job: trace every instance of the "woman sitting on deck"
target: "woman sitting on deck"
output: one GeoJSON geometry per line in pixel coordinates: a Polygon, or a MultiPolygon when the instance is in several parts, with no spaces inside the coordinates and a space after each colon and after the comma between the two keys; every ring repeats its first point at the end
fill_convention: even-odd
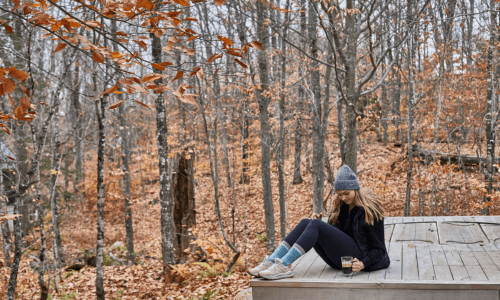
{"type": "Polygon", "coordinates": [[[371,271],[387,268],[390,263],[384,240],[384,210],[381,205],[380,198],[372,192],[360,188],[358,178],[348,166],[344,165],[338,171],[334,186],[336,193],[333,200],[333,207],[327,223],[321,221],[321,214],[313,213],[310,219],[303,219],[288,235],[271,256],[267,256],[257,267],[249,270],[250,274],[268,279],[277,279],[293,277],[293,273],[290,265],[301,256],[313,248],[324,261],[332,267],[338,269],[342,269],[341,256],[353,256],[352,272],[358,272],[362,270],[371,271]]]}

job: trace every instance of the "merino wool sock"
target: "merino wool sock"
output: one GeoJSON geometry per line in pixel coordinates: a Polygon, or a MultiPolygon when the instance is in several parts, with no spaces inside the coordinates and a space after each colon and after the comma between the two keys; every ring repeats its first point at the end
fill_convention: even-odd
{"type": "Polygon", "coordinates": [[[291,249],[285,254],[281,260],[284,266],[288,267],[290,265],[301,256],[304,254],[305,254],[305,252],[301,246],[295,243],[291,249]]]}
{"type": "Polygon", "coordinates": [[[274,262],[274,259],[278,258],[280,259],[289,251],[290,247],[284,240],[279,246],[272,254],[269,258],[270,261],[274,262]]]}

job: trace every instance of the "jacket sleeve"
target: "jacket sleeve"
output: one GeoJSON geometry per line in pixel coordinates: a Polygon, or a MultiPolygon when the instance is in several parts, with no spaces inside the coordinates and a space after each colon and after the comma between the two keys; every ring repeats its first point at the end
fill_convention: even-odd
{"type": "Polygon", "coordinates": [[[370,225],[365,223],[363,227],[363,233],[365,236],[364,242],[366,242],[364,249],[368,250],[364,253],[365,257],[362,261],[365,268],[369,268],[373,264],[378,261],[382,260],[386,252],[385,248],[384,233],[384,224],[383,220],[375,221],[373,225],[370,225]]]}

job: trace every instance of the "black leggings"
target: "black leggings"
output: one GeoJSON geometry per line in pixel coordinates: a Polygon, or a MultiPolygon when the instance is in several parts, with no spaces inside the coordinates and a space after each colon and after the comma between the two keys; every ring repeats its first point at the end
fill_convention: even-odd
{"type": "Polygon", "coordinates": [[[302,247],[305,252],[308,252],[313,247],[320,257],[330,266],[334,268],[341,269],[341,256],[351,256],[357,258],[360,262],[364,257],[356,243],[352,238],[337,228],[329,224],[318,219],[311,220],[307,219],[303,219],[288,235],[285,240],[291,247],[295,242],[302,247]]]}

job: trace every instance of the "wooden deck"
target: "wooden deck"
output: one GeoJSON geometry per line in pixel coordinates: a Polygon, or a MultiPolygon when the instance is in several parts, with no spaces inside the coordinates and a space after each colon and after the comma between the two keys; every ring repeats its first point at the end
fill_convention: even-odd
{"type": "Polygon", "coordinates": [[[464,300],[468,299],[481,300],[500,300],[500,216],[455,216],[453,217],[389,217],[385,219],[385,240],[391,263],[389,268],[371,272],[359,272],[350,277],[343,276],[342,271],[331,268],[319,257],[313,249],[293,264],[294,278],[276,280],[252,279],[253,300],[331,299],[368,300],[404,299],[421,300],[464,300]]]}

